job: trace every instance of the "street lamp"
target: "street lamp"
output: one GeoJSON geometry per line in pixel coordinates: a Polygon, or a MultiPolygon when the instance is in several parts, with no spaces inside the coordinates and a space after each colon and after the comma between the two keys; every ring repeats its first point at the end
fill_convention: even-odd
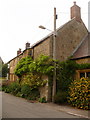
{"type": "Polygon", "coordinates": [[[48,30],[49,31],[54,32],[52,30],[48,29],[45,27],[41,25],[40,24],[39,28],[48,30]]]}
{"type": "MultiPolygon", "coordinates": [[[[54,25],[53,38],[53,59],[56,60],[56,21],[57,17],[56,12],[56,8],[54,8],[54,25]]],[[[55,102],[54,97],[56,93],[56,63],[54,61],[54,70],[53,79],[53,83],[52,96],[52,102],[55,102]]],[[[50,30],[45,27],[41,25],[38,27],[45,30],[46,29],[50,31],[53,31],[51,30],[50,30]]]]}

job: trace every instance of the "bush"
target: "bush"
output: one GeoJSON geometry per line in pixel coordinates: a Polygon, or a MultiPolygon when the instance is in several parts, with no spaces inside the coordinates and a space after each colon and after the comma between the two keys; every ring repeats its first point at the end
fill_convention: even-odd
{"type": "Polygon", "coordinates": [[[28,75],[24,75],[22,78],[21,85],[25,85],[25,84],[30,86],[31,90],[32,89],[38,88],[37,89],[42,86],[44,86],[47,82],[47,80],[43,80],[38,74],[34,74],[30,73],[28,75]]]}
{"type": "Polygon", "coordinates": [[[89,96],[90,88],[90,79],[84,78],[82,78],[78,80],[74,80],[70,86],[69,89],[70,89],[69,94],[68,102],[72,104],[74,106],[78,108],[86,109],[90,109],[89,107],[90,105],[89,99],[90,95],[89,96]]]}
{"type": "Polygon", "coordinates": [[[66,103],[67,99],[67,92],[63,91],[61,91],[57,92],[57,93],[54,97],[55,103],[66,103]]]}
{"type": "Polygon", "coordinates": [[[21,89],[20,84],[18,82],[14,82],[10,84],[9,84],[6,89],[6,92],[10,92],[11,93],[14,95],[16,95],[21,89]]]}
{"type": "Polygon", "coordinates": [[[22,94],[25,98],[29,96],[31,92],[31,89],[29,85],[25,84],[26,85],[22,85],[21,88],[21,92],[22,94]]]}
{"type": "Polygon", "coordinates": [[[46,97],[41,97],[43,98],[39,98],[39,102],[44,103],[48,102],[46,101],[46,97]]]}
{"type": "Polygon", "coordinates": [[[31,90],[31,92],[29,96],[28,95],[27,99],[32,100],[38,100],[36,99],[40,98],[40,93],[38,89],[35,89],[31,90]]]}
{"type": "Polygon", "coordinates": [[[37,100],[35,99],[39,98],[40,94],[38,90],[39,89],[31,89],[29,85],[27,84],[23,85],[21,87],[21,94],[19,94],[23,96],[21,97],[24,97],[30,100],[37,100]]]}
{"type": "Polygon", "coordinates": [[[8,87],[11,82],[12,81],[7,80],[9,81],[3,81],[2,84],[2,91],[8,92],[7,87],[8,89],[8,87]]]}

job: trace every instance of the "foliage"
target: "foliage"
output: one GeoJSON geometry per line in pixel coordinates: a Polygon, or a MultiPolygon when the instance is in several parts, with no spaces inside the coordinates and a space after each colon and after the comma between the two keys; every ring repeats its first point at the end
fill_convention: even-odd
{"type": "Polygon", "coordinates": [[[58,64],[59,67],[57,69],[57,91],[62,90],[63,91],[67,91],[70,84],[74,78],[76,67],[77,69],[77,63],[76,65],[75,61],[67,60],[65,61],[64,61],[58,64]]]}
{"type": "Polygon", "coordinates": [[[13,93],[11,94],[16,95],[21,89],[20,84],[17,82],[12,82],[12,83],[8,85],[5,91],[6,92],[13,93]]]}
{"type": "Polygon", "coordinates": [[[28,95],[27,99],[32,100],[38,100],[36,99],[40,98],[40,93],[38,89],[35,89],[31,90],[31,92],[29,96],[28,95]]]}
{"type": "Polygon", "coordinates": [[[48,102],[46,101],[46,97],[41,97],[43,98],[39,98],[39,102],[44,103],[48,102]]]}
{"type": "Polygon", "coordinates": [[[29,72],[34,73],[45,74],[50,75],[51,73],[52,70],[53,72],[53,68],[54,68],[52,64],[53,62],[53,60],[48,57],[50,56],[46,56],[42,55],[41,56],[36,59],[37,60],[32,60],[32,58],[30,57],[22,58],[17,65],[15,70],[15,74],[19,77],[20,77],[25,74],[29,72]]]}
{"type": "Polygon", "coordinates": [[[36,89],[31,89],[29,85],[26,84],[22,85],[21,85],[17,82],[13,82],[9,84],[5,84],[2,86],[2,90],[6,92],[6,93],[10,93],[16,96],[25,98],[31,100],[35,100],[39,98],[40,96],[39,90],[35,88],[36,89]]]}
{"type": "Polygon", "coordinates": [[[35,88],[40,87],[45,85],[47,81],[46,80],[42,80],[42,76],[44,75],[48,75],[49,76],[53,75],[53,71],[54,67],[53,64],[53,60],[48,56],[40,55],[40,57],[39,57],[35,60],[33,60],[29,57],[24,58],[20,60],[16,67],[15,72],[15,73],[19,78],[21,82],[22,80],[22,84],[29,84],[32,89],[35,88]]]}
{"type": "Polygon", "coordinates": [[[2,77],[7,77],[8,69],[8,65],[7,64],[3,64],[2,67],[2,72],[1,70],[2,74],[2,77]]]}
{"type": "Polygon", "coordinates": [[[32,60],[32,58],[30,57],[24,57],[26,58],[22,58],[18,63],[15,70],[15,74],[19,77],[20,77],[25,74],[29,72],[29,64],[31,64],[32,60]]]}
{"type": "Polygon", "coordinates": [[[2,91],[5,91],[7,88],[10,83],[11,85],[11,81],[2,81],[2,91]]]}
{"type": "Polygon", "coordinates": [[[31,89],[40,88],[38,87],[44,86],[47,82],[47,80],[44,80],[41,78],[42,77],[37,74],[33,74],[31,73],[27,75],[24,75],[22,78],[21,84],[23,84],[21,85],[25,84],[29,85],[31,89]]]}
{"type": "Polygon", "coordinates": [[[55,101],[55,103],[66,103],[67,101],[67,94],[69,94],[65,91],[58,91],[54,97],[55,101]]]}
{"type": "Polygon", "coordinates": [[[81,64],[77,64],[77,69],[80,69],[78,70],[83,69],[90,69],[90,63],[85,63],[81,64]]]}
{"type": "Polygon", "coordinates": [[[49,75],[49,77],[52,73],[54,68],[53,65],[53,61],[49,56],[41,55],[39,56],[41,57],[39,57],[35,60],[29,65],[30,72],[35,73],[44,74],[45,75],[49,75]]]}
{"type": "Polygon", "coordinates": [[[89,106],[90,108],[89,96],[90,98],[89,92],[90,94],[90,79],[86,78],[82,78],[78,80],[74,80],[71,84],[69,88],[70,89],[69,93],[69,97],[68,100],[69,98],[68,102],[72,104],[74,106],[78,108],[86,109],[90,109],[89,106]]]}
{"type": "Polygon", "coordinates": [[[21,90],[21,92],[22,96],[26,98],[27,97],[28,97],[31,92],[31,89],[29,85],[25,84],[26,85],[22,85],[21,90]]]}
{"type": "Polygon", "coordinates": [[[24,97],[30,100],[35,100],[40,97],[40,93],[39,93],[38,89],[31,89],[29,85],[26,84],[21,86],[21,91],[20,96],[21,94],[23,98],[24,97]]]}

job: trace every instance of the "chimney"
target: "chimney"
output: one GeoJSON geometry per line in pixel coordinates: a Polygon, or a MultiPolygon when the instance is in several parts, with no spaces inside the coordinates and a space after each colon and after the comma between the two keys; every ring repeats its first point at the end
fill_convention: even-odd
{"type": "Polygon", "coordinates": [[[81,8],[75,4],[77,3],[75,1],[74,4],[71,8],[71,19],[74,18],[78,21],[81,22],[81,8]]]}
{"type": "Polygon", "coordinates": [[[26,49],[30,48],[30,43],[28,41],[26,44],[26,49]]]}
{"type": "Polygon", "coordinates": [[[17,56],[21,53],[21,49],[19,47],[19,50],[17,52],[17,56]]]}

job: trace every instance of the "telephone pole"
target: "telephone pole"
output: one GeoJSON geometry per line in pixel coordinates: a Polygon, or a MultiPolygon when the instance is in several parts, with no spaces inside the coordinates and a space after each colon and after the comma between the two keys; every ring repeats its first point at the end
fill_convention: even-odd
{"type": "MultiPolygon", "coordinates": [[[[56,28],[56,21],[57,17],[56,12],[56,8],[54,8],[54,25],[53,38],[53,59],[56,60],[56,38],[57,34],[55,33],[57,33],[56,28]]],[[[52,93],[52,102],[54,102],[54,97],[56,93],[56,62],[54,62],[54,67],[53,76],[53,80],[52,93]]],[[[38,27],[42,29],[48,29],[46,30],[53,31],[51,30],[50,30],[45,27],[41,25],[38,27]]]]}
{"type": "MultiPolygon", "coordinates": [[[[57,17],[56,12],[56,8],[54,8],[54,28],[53,41],[53,59],[56,60],[56,21],[57,17]]],[[[56,93],[56,63],[54,61],[54,67],[53,80],[52,93],[52,102],[54,102],[54,97],[56,93]]]]}

